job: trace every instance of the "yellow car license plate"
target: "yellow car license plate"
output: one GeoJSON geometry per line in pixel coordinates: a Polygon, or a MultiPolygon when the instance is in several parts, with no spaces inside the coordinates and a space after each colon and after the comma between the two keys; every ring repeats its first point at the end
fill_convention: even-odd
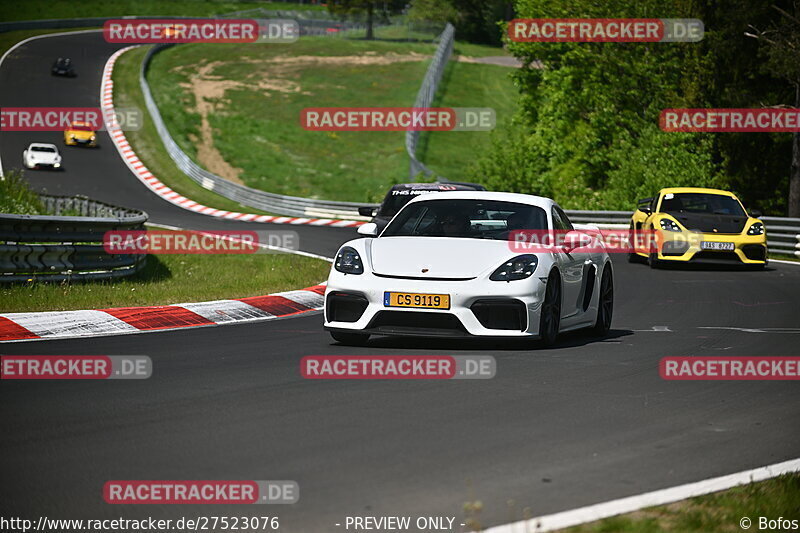
{"type": "Polygon", "coordinates": [[[408,307],[419,308],[450,309],[450,296],[446,294],[428,294],[395,292],[387,292],[384,293],[384,305],[387,307],[408,307]]]}

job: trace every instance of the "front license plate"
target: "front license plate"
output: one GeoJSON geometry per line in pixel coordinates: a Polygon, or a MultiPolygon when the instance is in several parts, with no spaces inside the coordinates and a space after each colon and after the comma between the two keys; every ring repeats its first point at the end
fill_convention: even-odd
{"type": "Polygon", "coordinates": [[[395,292],[387,292],[384,293],[384,305],[387,307],[406,307],[419,308],[450,309],[450,297],[446,294],[428,294],[395,292]]]}
{"type": "Polygon", "coordinates": [[[733,251],[735,247],[734,242],[720,242],[704,241],[700,243],[700,248],[704,250],[727,251],[733,251]]]}

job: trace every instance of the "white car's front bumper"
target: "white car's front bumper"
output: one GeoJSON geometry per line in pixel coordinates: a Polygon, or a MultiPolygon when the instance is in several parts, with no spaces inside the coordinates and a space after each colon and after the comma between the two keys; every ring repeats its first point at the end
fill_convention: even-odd
{"type": "Polygon", "coordinates": [[[508,282],[497,282],[484,279],[461,281],[424,280],[382,277],[366,272],[360,275],[344,274],[332,269],[325,295],[325,329],[385,335],[534,337],[539,335],[539,314],[545,291],[545,282],[535,275],[527,279],[508,282]],[[384,295],[386,291],[429,294],[448,294],[450,298],[450,310],[389,307],[384,304],[384,295]],[[367,305],[359,317],[357,309],[348,313],[340,312],[342,300],[340,294],[353,295],[365,299],[351,298],[350,304],[367,305]],[[337,320],[347,314],[348,321],[337,320]]]}

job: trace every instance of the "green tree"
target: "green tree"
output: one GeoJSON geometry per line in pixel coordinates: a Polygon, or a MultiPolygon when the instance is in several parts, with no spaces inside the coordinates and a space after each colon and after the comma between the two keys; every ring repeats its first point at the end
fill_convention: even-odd
{"type": "Polygon", "coordinates": [[[372,0],[332,0],[328,2],[328,9],[332,14],[339,15],[350,15],[356,13],[364,13],[366,20],[366,39],[370,40],[374,39],[374,27],[373,29],[376,7],[376,2],[372,0]]]}
{"type": "MultiPolygon", "coordinates": [[[[794,93],[794,108],[800,109],[800,6],[794,1],[792,14],[774,4],[772,8],[781,15],[780,19],[772,24],[768,29],[761,30],[753,25],[749,25],[752,30],[744,35],[758,39],[762,45],[759,53],[765,60],[765,68],[770,74],[787,82],[792,86],[794,93]]],[[[789,177],[788,216],[793,217],[800,217],[800,132],[795,132],[792,136],[792,153],[789,177]]]]}
{"type": "MultiPolygon", "coordinates": [[[[700,18],[707,29],[702,43],[507,43],[510,50],[525,65],[513,75],[520,92],[519,108],[511,124],[496,131],[492,149],[473,166],[471,177],[497,189],[552,195],[571,208],[630,209],[638,196],[648,196],[661,187],[672,185],[713,186],[735,190],[748,204],[781,215],[786,208],[787,189],[791,135],[785,134],[743,133],[688,133],[662,132],[657,123],[664,108],[719,107],[757,107],[792,101],[794,94],[782,70],[773,68],[759,54],[757,42],[743,35],[749,24],[771,28],[778,14],[769,0],[642,0],[517,0],[515,6],[518,18],[700,18]]],[[[785,68],[798,68],[797,56],[788,60],[786,50],[774,54],[785,68]]]]}
{"type": "Polygon", "coordinates": [[[513,18],[513,3],[508,0],[412,0],[409,15],[414,20],[427,20],[435,22],[450,22],[455,26],[458,39],[476,43],[498,45],[502,43],[502,33],[498,22],[507,21],[513,18]]]}

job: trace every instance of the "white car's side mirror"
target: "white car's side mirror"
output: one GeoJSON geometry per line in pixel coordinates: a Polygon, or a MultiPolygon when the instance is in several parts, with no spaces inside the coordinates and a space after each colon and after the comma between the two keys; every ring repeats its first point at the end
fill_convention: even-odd
{"type": "Polygon", "coordinates": [[[371,222],[362,225],[358,227],[357,232],[358,234],[366,236],[377,236],[378,228],[376,224],[371,222]]]}

